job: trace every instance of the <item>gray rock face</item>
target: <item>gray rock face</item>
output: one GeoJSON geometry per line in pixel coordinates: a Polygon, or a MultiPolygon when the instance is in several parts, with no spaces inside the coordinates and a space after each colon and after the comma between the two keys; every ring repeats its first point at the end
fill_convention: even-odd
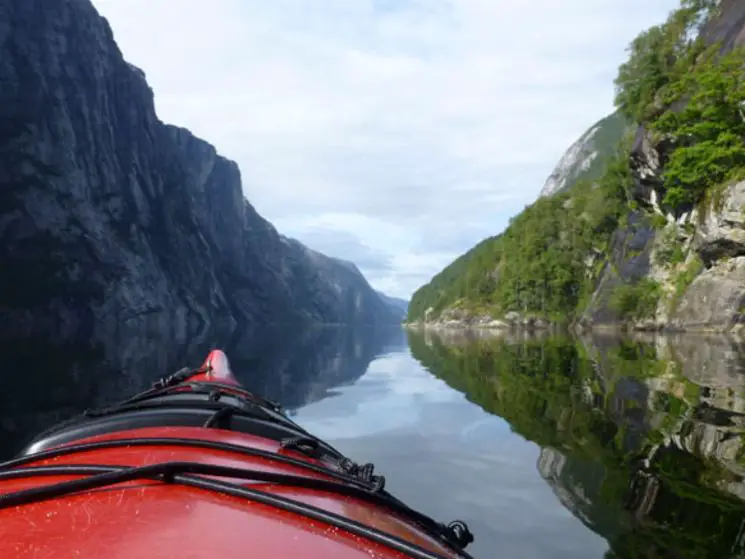
{"type": "Polygon", "coordinates": [[[617,324],[620,320],[619,315],[608,305],[614,290],[625,282],[633,282],[649,274],[651,267],[651,254],[655,238],[655,232],[649,225],[640,212],[636,212],[630,215],[627,227],[618,229],[614,234],[611,243],[609,260],[598,281],[591,301],[583,315],[582,322],[588,325],[600,325],[617,324]]]}
{"type": "Polygon", "coordinates": [[[714,200],[695,217],[697,225],[691,248],[697,252],[706,268],[683,293],[669,317],[669,327],[689,330],[698,329],[722,331],[743,328],[742,308],[745,303],[745,201],[745,183],[738,183],[730,186],[718,195],[714,196],[714,200]]]}
{"type": "Polygon", "coordinates": [[[745,4],[740,0],[721,0],[718,10],[719,15],[706,24],[702,31],[702,35],[709,43],[722,42],[724,50],[731,50],[736,46],[745,44],[745,4]]]}
{"type": "Polygon", "coordinates": [[[727,188],[708,210],[705,215],[700,216],[694,245],[705,264],[709,266],[719,259],[745,255],[745,182],[740,182],[727,188]]]}
{"type": "Polygon", "coordinates": [[[660,178],[660,173],[663,163],[662,147],[653,141],[649,132],[644,126],[638,126],[631,152],[631,167],[634,178],[634,187],[632,194],[635,200],[647,207],[652,207],[662,189],[662,182],[660,178]]]}
{"type": "Polygon", "coordinates": [[[707,268],[699,275],[683,293],[677,295],[675,283],[681,270],[663,270],[652,261],[651,254],[663,242],[652,228],[632,216],[628,229],[620,229],[615,233],[611,248],[611,260],[601,277],[592,300],[583,318],[585,324],[617,324],[620,319],[608,304],[613,291],[623,282],[633,282],[642,277],[651,277],[666,286],[669,296],[661,298],[656,318],[636,324],[637,329],[707,330],[724,331],[743,328],[742,310],[745,303],[745,193],[745,181],[731,186],[723,191],[701,215],[694,216],[697,224],[691,248],[697,252],[707,268]]]}
{"type": "Polygon", "coordinates": [[[562,157],[555,169],[549,177],[540,193],[541,197],[554,195],[566,189],[571,183],[575,176],[588,169],[592,162],[599,154],[592,143],[592,140],[598,132],[597,124],[588,131],[576,142],[572,145],[562,157]]]}
{"type": "Polygon", "coordinates": [[[583,179],[595,180],[602,171],[604,162],[614,153],[616,145],[621,139],[627,127],[626,123],[617,112],[596,123],[588,130],[567,150],[546,182],[540,193],[540,197],[552,196],[571,188],[574,184],[583,179]]]}
{"type": "Polygon", "coordinates": [[[738,257],[719,262],[699,275],[683,295],[671,320],[672,325],[687,329],[729,330],[744,320],[740,311],[745,303],[745,257],[738,257]]]}
{"type": "Polygon", "coordinates": [[[152,93],[142,73],[123,59],[108,25],[87,0],[0,0],[0,295],[0,330],[51,334],[104,341],[112,339],[122,324],[146,316],[160,333],[180,340],[206,328],[304,321],[335,323],[392,321],[396,319],[359,273],[281,236],[243,197],[240,173],[236,164],[217,155],[215,148],[185,130],[160,123],[155,113],[152,93]]]}

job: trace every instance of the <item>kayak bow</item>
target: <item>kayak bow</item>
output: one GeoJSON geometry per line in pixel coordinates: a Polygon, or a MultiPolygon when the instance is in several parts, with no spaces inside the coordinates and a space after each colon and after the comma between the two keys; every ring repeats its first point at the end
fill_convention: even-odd
{"type": "Polygon", "coordinates": [[[441,524],[401,502],[385,490],[385,478],[375,474],[373,464],[359,465],[288,418],[279,405],[246,391],[232,374],[226,354],[215,349],[198,370],[181,370],[156,382],[151,389],[105,409],[90,410],[37,436],[17,457],[0,466],[0,557],[201,557],[302,558],[456,559],[469,557],[464,549],[473,539],[464,522],[441,524]]]}

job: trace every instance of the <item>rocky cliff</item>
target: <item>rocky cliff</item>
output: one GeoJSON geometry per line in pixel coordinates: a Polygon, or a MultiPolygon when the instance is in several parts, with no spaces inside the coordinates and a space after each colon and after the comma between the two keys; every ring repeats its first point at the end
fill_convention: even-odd
{"type": "Polygon", "coordinates": [[[671,215],[664,226],[655,227],[648,215],[638,212],[632,214],[627,224],[616,232],[608,263],[599,281],[592,299],[582,318],[582,324],[593,326],[622,324],[625,318],[608,303],[621,286],[641,281],[658,292],[647,316],[632,316],[629,325],[639,330],[742,331],[745,318],[745,229],[745,182],[737,182],[723,188],[715,201],[711,201],[696,209],[679,224],[671,215]]]}
{"type": "Polygon", "coordinates": [[[540,197],[551,196],[565,191],[579,181],[586,180],[595,180],[602,175],[603,169],[609,158],[615,152],[615,147],[621,140],[624,134],[630,127],[629,123],[618,113],[614,113],[596,123],[587,131],[566,151],[549,177],[540,193],[540,197]]]}
{"type": "Polygon", "coordinates": [[[394,322],[396,318],[359,273],[282,236],[244,198],[237,164],[220,157],[213,146],[193,136],[189,131],[162,123],[155,114],[152,92],[142,72],[124,60],[108,24],[87,0],[0,0],[0,281],[0,330],[107,341],[123,326],[145,318],[158,335],[184,339],[206,329],[289,322],[358,323],[394,322]]]}
{"type": "Polygon", "coordinates": [[[629,60],[620,67],[616,83],[618,111],[595,125],[568,149],[535,203],[513,219],[504,233],[482,242],[437,275],[413,296],[408,320],[435,326],[544,327],[552,321],[572,322],[583,328],[616,328],[723,331],[745,330],[745,119],[742,111],[745,95],[745,4],[735,0],[684,0],[665,22],[641,33],[631,44],[629,60]]]}
{"type": "MultiPolygon", "coordinates": [[[[630,194],[636,209],[615,233],[613,246],[608,255],[608,264],[600,278],[592,301],[583,316],[583,324],[598,325],[626,323],[637,329],[729,331],[743,329],[745,295],[745,182],[731,178],[709,187],[696,204],[674,206],[666,202],[669,185],[664,179],[676,145],[670,139],[651,130],[649,125],[643,124],[637,128],[630,158],[633,182],[630,194]],[[654,305],[645,313],[625,317],[607,303],[621,286],[640,282],[657,291],[654,305]]],[[[700,35],[707,44],[717,45],[722,55],[745,44],[745,4],[734,0],[724,0],[701,30],[700,35]]],[[[736,172],[734,160],[724,163],[736,172]]],[[[680,103],[676,110],[683,111],[684,104],[680,103]]]]}

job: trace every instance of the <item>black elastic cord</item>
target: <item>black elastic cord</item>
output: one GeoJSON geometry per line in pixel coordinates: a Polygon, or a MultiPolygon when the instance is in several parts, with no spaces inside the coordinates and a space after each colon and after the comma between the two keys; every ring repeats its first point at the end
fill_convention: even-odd
{"type": "MultiPolygon", "coordinates": [[[[0,472],[0,480],[39,475],[84,475],[119,472],[141,472],[134,474],[140,478],[156,478],[161,475],[173,472],[227,477],[278,484],[330,492],[361,499],[377,505],[392,508],[397,514],[408,515],[410,510],[399,502],[368,490],[338,482],[302,476],[194,462],[170,462],[138,467],[128,467],[116,465],[71,465],[31,467],[0,472]]],[[[62,482],[38,489],[48,489],[50,495],[46,499],[79,491],[73,482],[62,482]]],[[[22,496],[26,490],[0,496],[0,508],[14,505],[5,504],[16,495],[22,496]]],[[[101,486],[120,482],[101,477],[101,486]]],[[[128,478],[121,481],[132,481],[128,478]]]]}
{"type": "MultiPolygon", "coordinates": [[[[18,506],[139,479],[154,479],[169,483],[177,483],[245,498],[328,523],[387,546],[417,559],[442,559],[441,555],[433,553],[407,541],[317,507],[259,490],[246,488],[238,485],[184,474],[198,474],[260,481],[331,492],[364,500],[375,505],[389,508],[398,514],[410,516],[413,511],[395,501],[364,490],[335,482],[292,475],[189,462],[172,462],[134,468],[118,466],[84,465],[43,466],[0,472],[0,480],[24,477],[62,475],[88,475],[89,477],[19,491],[0,496],[0,508],[18,506]]],[[[441,525],[422,515],[426,522],[423,528],[430,531],[461,554],[463,558],[468,558],[458,542],[451,539],[452,532],[443,530],[441,525]]],[[[453,524],[466,525],[459,522],[453,524]]]]}
{"type": "Polygon", "coordinates": [[[225,406],[218,410],[213,413],[203,425],[204,428],[212,428],[219,425],[223,420],[228,418],[237,412],[242,411],[232,406],[225,406]]]}
{"type": "Polygon", "coordinates": [[[209,449],[237,453],[245,456],[256,457],[300,468],[329,476],[344,482],[365,486],[360,480],[329,468],[287,456],[278,454],[268,451],[222,442],[183,438],[126,438],[67,445],[10,460],[0,464],[0,471],[39,461],[79,452],[84,452],[112,448],[142,446],[183,446],[209,449]]]}
{"type": "Polygon", "coordinates": [[[207,373],[210,369],[209,368],[201,368],[193,369],[186,367],[174,373],[158,380],[152,386],[153,391],[174,386],[183,382],[195,375],[207,373]]]}
{"type": "Polygon", "coordinates": [[[187,388],[193,393],[205,393],[205,389],[217,390],[226,394],[247,400],[254,404],[268,408],[278,413],[282,413],[282,406],[276,402],[256,395],[246,390],[239,386],[229,384],[210,381],[188,382],[188,378],[194,374],[198,374],[199,370],[189,375],[179,383],[153,388],[132,397],[118,404],[119,405],[132,403],[170,394],[177,393],[187,388]]]}
{"type": "Polygon", "coordinates": [[[255,403],[273,410],[278,413],[283,413],[283,408],[278,402],[256,395],[238,386],[229,384],[210,381],[205,382],[193,383],[192,388],[199,386],[200,387],[214,388],[215,389],[245,398],[255,403]]]}
{"type": "MultiPolygon", "coordinates": [[[[291,431],[297,431],[302,434],[303,438],[315,439],[324,452],[334,459],[340,459],[344,456],[330,445],[318,439],[293,422],[282,416],[274,415],[265,409],[253,403],[248,404],[251,408],[243,409],[229,403],[209,397],[212,392],[204,392],[207,398],[199,401],[187,402],[178,399],[154,402],[150,401],[139,402],[114,408],[108,408],[85,412],[88,419],[112,416],[120,413],[146,411],[145,410],[174,408],[178,409],[187,408],[202,410],[209,410],[214,412],[203,426],[208,427],[214,427],[219,420],[235,415],[244,417],[250,420],[261,421],[281,426],[291,431]]],[[[38,436],[35,440],[39,440],[38,436]]]]}
{"type": "Polygon", "coordinates": [[[106,417],[121,413],[166,408],[186,408],[216,410],[226,407],[230,407],[235,408],[236,412],[246,416],[284,425],[290,426],[290,424],[279,419],[275,416],[268,414],[266,410],[258,406],[252,405],[247,409],[242,409],[238,407],[222,401],[216,401],[207,397],[207,398],[194,401],[187,401],[176,399],[169,399],[155,402],[151,401],[145,401],[127,405],[116,408],[110,408],[99,410],[91,410],[86,412],[87,418],[95,418],[106,417]]]}
{"type": "MultiPolygon", "coordinates": [[[[262,419],[275,423],[287,425],[309,437],[314,438],[304,428],[285,415],[280,405],[275,402],[256,396],[240,387],[228,384],[213,382],[200,382],[190,383],[185,381],[193,375],[205,371],[184,369],[154,384],[161,388],[153,388],[113,405],[96,409],[85,410],[80,416],[74,417],[55,425],[36,435],[32,443],[46,438],[65,429],[87,421],[91,418],[97,418],[132,411],[142,410],[142,405],[148,407],[147,402],[156,398],[177,394],[208,395],[208,401],[215,405],[223,395],[231,396],[254,410],[259,411],[262,419]],[[169,384],[168,378],[183,379],[173,384],[169,384]]],[[[324,442],[325,447],[333,454],[341,456],[340,452],[324,442]]],[[[169,404],[160,401],[156,407],[163,407],[169,404]]],[[[191,406],[202,405],[193,402],[191,406]]],[[[252,415],[246,410],[247,417],[252,415]]]]}
{"type": "Polygon", "coordinates": [[[290,437],[292,438],[287,438],[280,441],[280,448],[287,450],[295,450],[304,454],[312,458],[320,458],[320,452],[321,448],[318,439],[307,437],[290,437]]]}
{"type": "MultiPolygon", "coordinates": [[[[190,476],[175,476],[179,482],[196,487],[216,490],[233,496],[242,497],[316,520],[324,522],[347,531],[355,535],[366,538],[405,554],[415,559],[447,559],[440,554],[433,552],[395,536],[317,507],[268,493],[218,481],[202,479],[184,481],[182,477],[190,476]]],[[[456,548],[452,550],[456,552],[464,559],[473,559],[464,550],[456,548]]],[[[442,534],[443,543],[448,543],[442,534]]]]}

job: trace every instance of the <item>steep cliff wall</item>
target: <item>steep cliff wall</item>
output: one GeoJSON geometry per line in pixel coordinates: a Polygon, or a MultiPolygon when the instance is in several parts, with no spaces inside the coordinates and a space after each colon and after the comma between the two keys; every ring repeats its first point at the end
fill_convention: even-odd
{"type": "Polygon", "coordinates": [[[236,164],[219,156],[214,147],[185,130],[160,123],[143,73],[123,59],[108,25],[87,0],[0,0],[0,330],[110,340],[122,324],[146,317],[160,334],[182,339],[207,328],[305,321],[332,323],[395,321],[393,315],[362,277],[282,236],[243,197],[240,173],[236,164]]]}
{"type": "MultiPolygon", "coordinates": [[[[609,308],[607,303],[620,284],[632,284],[643,278],[650,280],[647,285],[655,285],[659,292],[655,308],[646,317],[634,317],[630,324],[637,329],[707,330],[720,331],[739,330],[743,329],[745,297],[745,220],[743,210],[745,202],[745,182],[731,180],[709,187],[702,199],[693,206],[672,207],[664,202],[667,191],[664,174],[676,145],[668,137],[651,131],[649,125],[643,124],[638,127],[631,153],[633,184],[630,194],[640,211],[633,212],[637,222],[633,234],[628,226],[621,226],[615,235],[617,241],[608,256],[608,265],[598,283],[592,302],[582,320],[588,324],[608,324],[623,321],[623,317],[609,308]]],[[[701,30],[701,36],[707,44],[721,44],[720,53],[725,54],[745,44],[745,4],[734,0],[724,0],[701,30]]],[[[682,110],[686,103],[678,103],[673,110],[682,110]]]]}

